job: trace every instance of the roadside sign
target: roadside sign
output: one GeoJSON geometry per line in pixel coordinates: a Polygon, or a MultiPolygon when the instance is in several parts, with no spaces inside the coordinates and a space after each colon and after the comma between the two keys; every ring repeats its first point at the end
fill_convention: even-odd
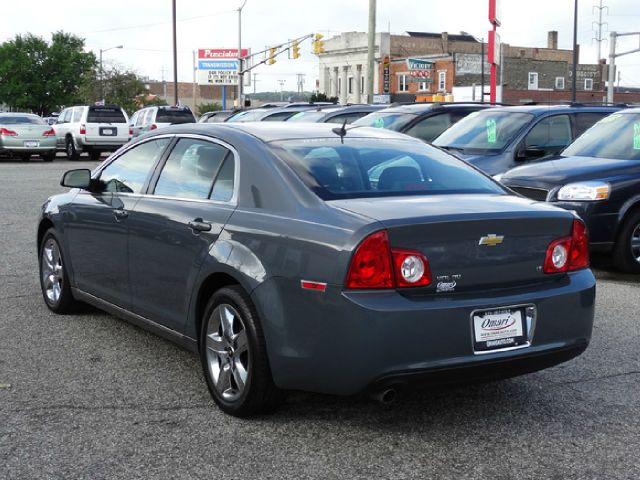
{"type": "MultiPolygon", "coordinates": [[[[197,83],[200,85],[237,85],[239,78],[240,62],[238,59],[238,49],[198,49],[197,77],[197,83]]],[[[249,56],[249,49],[242,49],[240,54],[244,57],[249,56]]]]}
{"type": "Polygon", "coordinates": [[[411,71],[431,71],[433,68],[433,62],[426,60],[421,59],[407,58],[406,62],[407,68],[411,71]]]}

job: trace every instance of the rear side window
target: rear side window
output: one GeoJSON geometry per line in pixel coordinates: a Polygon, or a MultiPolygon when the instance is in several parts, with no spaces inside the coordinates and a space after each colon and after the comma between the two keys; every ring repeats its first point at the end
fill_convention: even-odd
{"type": "Polygon", "coordinates": [[[215,181],[211,197],[212,200],[221,201],[230,201],[233,196],[234,184],[235,162],[232,155],[228,155],[225,160],[223,165],[215,181]]]}
{"type": "Polygon", "coordinates": [[[102,171],[99,178],[103,185],[103,190],[109,192],[140,193],[155,163],[160,157],[169,142],[168,138],[164,138],[146,142],[131,149],[116,159],[104,169],[102,171]]]}
{"type": "Polygon", "coordinates": [[[576,132],[576,137],[578,137],[584,133],[588,129],[596,123],[606,116],[610,114],[610,112],[586,112],[575,114],[576,132]]]}
{"type": "Polygon", "coordinates": [[[278,112],[271,115],[269,115],[263,118],[263,121],[283,121],[292,116],[293,116],[293,112],[278,112]]]}
{"type": "Polygon", "coordinates": [[[117,107],[108,107],[90,106],[87,116],[87,123],[127,123],[126,117],[121,109],[117,107]]]}
{"type": "Polygon", "coordinates": [[[290,165],[308,187],[324,200],[388,196],[402,196],[469,193],[506,193],[497,184],[462,161],[426,144],[385,139],[360,138],[344,139],[344,143],[336,138],[281,141],[275,143],[277,155],[290,165]]]}
{"type": "Polygon", "coordinates": [[[164,166],[153,193],[157,195],[199,199],[208,199],[214,180],[217,176],[226,157],[232,155],[228,149],[218,144],[194,139],[181,139],[174,148],[164,166]]]}
{"type": "Polygon", "coordinates": [[[326,123],[333,123],[342,124],[346,121],[347,125],[359,119],[367,114],[367,112],[354,112],[352,113],[337,115],[332,117],[327,120],[326,123]]]}
{"type": "Polygon", "coordinates": [[[165,123],[176,124],[191,123],[195,122],[195,118],[190,111],[182,110],[177,110],[159,109],[156,116],[156,123],[165,123]]]}

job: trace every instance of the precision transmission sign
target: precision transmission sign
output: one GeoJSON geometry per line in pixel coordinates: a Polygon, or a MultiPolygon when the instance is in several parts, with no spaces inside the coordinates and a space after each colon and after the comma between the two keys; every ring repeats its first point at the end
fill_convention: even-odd
{"type": "MultiPolygon", "coordinates": [[[[198,85],[237,85],[240,66],[237,49],[198,49],[197,77],[198,85]]],[[[248,56],[248,49],[242,49],[242,57],[248,56]]]]}

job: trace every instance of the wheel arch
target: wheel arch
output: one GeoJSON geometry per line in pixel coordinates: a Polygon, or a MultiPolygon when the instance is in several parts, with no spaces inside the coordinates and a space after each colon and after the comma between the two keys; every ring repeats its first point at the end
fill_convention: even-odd
{"type": "Polygon", "coordinates": [[[55,227],[53,223],[49,218],[45,218],[40,221],[38,226],[37,237],[37,247],[39,253],[45,233],[48,230],[55,227]]]}
{"type": "Polygon", "coordinates": [[[640,210],[640,195],[636,195],[626,201],[620,209],[618,216],[616,227],[615,236],[613,237],[617,240],[619,235],[622,227],[629,216],[636,212],[640,210]]]}

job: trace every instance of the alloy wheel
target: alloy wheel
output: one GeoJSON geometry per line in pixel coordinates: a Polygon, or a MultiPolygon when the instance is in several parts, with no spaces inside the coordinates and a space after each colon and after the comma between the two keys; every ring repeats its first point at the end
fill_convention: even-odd
{"type": "Polygon", "coordinates": [[[62,258],[58,244],[53,238],[48,238],[42,250],[41,266],[42,284],[45,295],[50,304],[55,304],[59,302],[63,291],[64,273],[63,269],[62,258]]]}
{"type": "Polygon", "coordinates": [[[631,253],[636,262],[640,263],[640,224],[637,224],[631,234],[630,243],[631,253]]]}
{"type": "Polygon", "coordinates": [[[232,402],[241,397],[246,388],[249,375],[250,355],[247,331],[241,316],[233,306],[222,303],[215,308],[209,321],[206,334],[206,355],[209,372],[214,386],[219,395],[226,401],[232,402]]]}

